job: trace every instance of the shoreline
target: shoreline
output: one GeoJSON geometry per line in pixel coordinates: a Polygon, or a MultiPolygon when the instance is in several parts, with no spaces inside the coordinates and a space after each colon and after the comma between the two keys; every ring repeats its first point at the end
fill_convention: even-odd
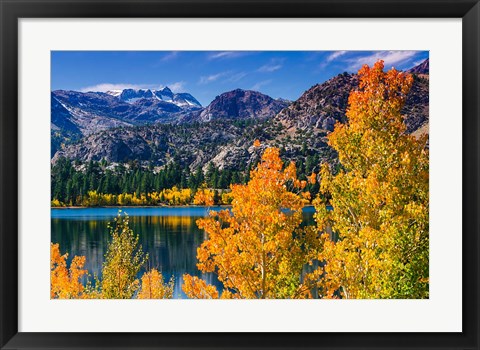
{"type": "MultiPolygon", "coordinates": [[[[110,209],[111,208],[116,208],[120,209],[125,208],[219,208],[217,207],[229,208],[233,206],[231,205],[216,205],[212,206],[192,205],[187,205],[167,206],[169,205],[160,206],[156,205],[158,206],[89,206],[91,207],[85,206],[79,206],[57,207],[52,207],[49,209],[89,209],[98,208],[96,209],[106,208],[110,209]]],[[[313,204],[309,204],[302,207],[304,208],[309,207],[313,207],[313,204]]]]}
{"type": "MultiPolygon", "coordinates": [[[[99,208],[97,209],[104,208],[120,208],[118,209],[125,208],[196,208],[196,207],[200,208],[204,208],[207,206],[197,205],[171,205],[173,206],[167,205],[157,205],[153,206],[153,205],[148,206],[142,205],[144,206],[77,206],[55,207],[51,207],[51,209],[80,209],[99,208]]],[[[211,207],[230,207],[233,205],[215,205],[213,206],[208,206],[211,207]]]]}

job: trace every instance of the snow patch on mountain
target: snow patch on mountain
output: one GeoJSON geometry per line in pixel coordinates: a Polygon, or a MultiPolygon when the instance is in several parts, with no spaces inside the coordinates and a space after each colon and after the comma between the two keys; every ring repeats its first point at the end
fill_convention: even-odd
{"type": "Polygon", "coordinates": [[[106,93],[112,96],[116,97],[120,96],[123,90],[109,90],[111,91],[107,91],[106,93]]]}
{"type": "Polygon", "coordinates": [[[152,99],[170,103],[182,108],[202,108],[201,103],[188,93],[174,93],[167,86],[162,89],[157,90],[153,89],[134,89],[112,90],[105,92],[109,95],[116,97],[125,102],[132,104],[142,99],[152,99]]]}

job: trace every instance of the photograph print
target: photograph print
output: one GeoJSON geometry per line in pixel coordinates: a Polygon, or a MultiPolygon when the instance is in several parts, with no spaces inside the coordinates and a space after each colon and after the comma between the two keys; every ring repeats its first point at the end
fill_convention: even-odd
{"type": "Polygon", "coordinates": [[[51,199],[50,299],[429,299],[429,51],[51,51],[51,199]]]}

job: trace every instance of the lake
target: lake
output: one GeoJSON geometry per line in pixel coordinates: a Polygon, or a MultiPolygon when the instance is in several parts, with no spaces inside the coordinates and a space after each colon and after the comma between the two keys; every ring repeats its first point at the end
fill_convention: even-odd
{"type": "MultiPolygon", "coordinates": [[[[182,275],[186,273],[200,277],[207,282],[215,285],[220,291],[222,287],[214,274],[204,274],[197,270],[196,249],[206,238],[206,234],[196,226],[196,220],[208,215],[209,210],[222,210],[226,207],[147,207],[51,209],[51,242],[60,244],[61,253],[69,252],[69,261],[76,255],[86,256],[86,268],[92,275],[96,274],[100,277],[104,258],[110,237],[107,225],[116,217],[119,209],[128,214],[130,218],[130,226],[139,239],[144,251],[149,254],[148,264],[139,275],[139,278],[148,267],[160,270],[167,282],[173,274],[175,281],[174,298],[184,298],[185,294],[181,291],[182,275]]],[[[303,213],[304,223],[313,224],[314,207],[304,207],[303,213]]]]}

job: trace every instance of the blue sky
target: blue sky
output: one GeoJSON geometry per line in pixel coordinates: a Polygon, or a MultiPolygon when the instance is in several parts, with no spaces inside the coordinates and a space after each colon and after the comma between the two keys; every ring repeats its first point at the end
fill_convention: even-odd
{"type": "Polygon", "coordinates": [[[342,72],[356,72],[364,64],[372,64],[379,59],[384,59],[386,68],[408,69],[428,58],[428,51],[246,51],[53,51],[51,55],[51,90],[102,91],[127,88],[146,88],[157,89],[168,85],[174,92],[189,92],[205,106],[209,104],[218,94],[238,88],[256,90],[276,98],[297,99],[306,90],[317,83],[321,83],[342,72]]]}

